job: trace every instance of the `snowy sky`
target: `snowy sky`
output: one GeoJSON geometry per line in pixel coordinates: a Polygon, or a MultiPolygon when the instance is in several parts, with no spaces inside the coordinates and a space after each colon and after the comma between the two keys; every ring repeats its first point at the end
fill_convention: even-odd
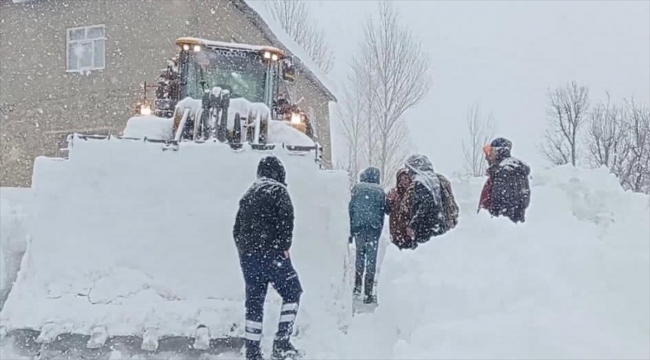
{"type": "MultiPolygon", "coordinates": [[[[634,95],[637,102],[650,103],[650,1],[394,1],[402,15],[430,52],[433,80],[431,92],[416,109],[407,114],[414,147],[432,157],[437,170],[450,173],[462,168],[461,141],[465,135],[465,118],[468,107],[475,102],[479,103],[483,112],[493,112],[497,125],[497,133],[514,141],[514,154],[528,161],[533,167],[547,165],[537,150],[546,125],[546,89],[575,80],[588,86],[592,100],[604,99],[607,90],[616,101],[634,95]]],[[[313,12],[326,30],[337,57],[335,67],[330,77],[338,83],[344,80],[349,61],[362,37],[362,23],[366,15],[376,11],[376,1],[312,1],[313,12]]]]}

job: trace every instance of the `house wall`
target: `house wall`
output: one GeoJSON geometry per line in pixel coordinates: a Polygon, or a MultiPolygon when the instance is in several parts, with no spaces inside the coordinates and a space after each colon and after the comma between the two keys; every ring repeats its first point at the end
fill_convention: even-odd
{"type": "MultiPolygon", "coordinates": [[[[37,1],[25,4],[0,3],[0,186],[30,186],[33,158],[40,155],[57,156],[67,134],[72,132],[120,134],[140,94],[140,83],[156,81],[159,72],[176,50],[174,40],[181,36],[195,36],[216,40],[263,44],[270,44],[261,31],[247,20],[245,16],[228,0],[72,0],[67,1],[37,1]],[[84,73],[66,73],[66,37],[68,28],[91,25],[106,25],[105,69],[84,73]]],[[[324,93],[308,79],[299,75],[291,92],[305,98],[301,104],[303,108],[313,107],[320,141],[325,150],[323,155],[326,166],[331,166],[328,99],[324,93]]]]}

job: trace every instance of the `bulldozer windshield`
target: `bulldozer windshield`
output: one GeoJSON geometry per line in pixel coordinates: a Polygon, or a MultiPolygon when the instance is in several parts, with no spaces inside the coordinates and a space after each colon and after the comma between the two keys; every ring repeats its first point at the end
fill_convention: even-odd
{"type": "Polygon", "coordinates": [[[242,97],[252,102],[265,102],[267,72],[271,69],[262,59],[260,55],[252,52],[212,49],[207,48],[202,51],[194,53],[190,56],[187,66],[187,96],[199,99],[205,89],[211,89],[217,86],[231,90],[231,97],[242,97]]]}

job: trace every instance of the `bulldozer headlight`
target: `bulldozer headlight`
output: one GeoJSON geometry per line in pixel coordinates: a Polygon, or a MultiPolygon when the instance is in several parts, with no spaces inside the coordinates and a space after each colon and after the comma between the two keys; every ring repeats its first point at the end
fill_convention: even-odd
{"type": "Polygon", "coordinates": [[[190,48],[188,44],[184,44],[183,46],[183,50],[188,51],[190,48]]]}
{"type": "Polygon", "coordinates": [[[291,113],[291,116],[290,120],[292,124],[299,124],[302,122],[302,118],[300,114],[298,113],[291,113]]]}
{"type": "Polygon", "coordinates": [[[274,61],[277,61],[278,59],[278,55],[276,54],[272,54],[271,58],[273,62],[274,61]]]}
{"type": "Polygon", "coordinates": [[[148,105],[142,105],[140,109],[140,114],[145,115],[151,115],[152,111],[151,107],[148,105]]]}
{"type": "Polygon", "coordinates": [[[271,59],[271,53],[269,51],[265,51],[263,55],[264,59],[271,59]]]}
{"type": "Polygon", "coordinates": [[[199,45],[194,45],[193,49],[195,53],[196,52],[200,52],[201,50],[201,46],[199,45]]]}

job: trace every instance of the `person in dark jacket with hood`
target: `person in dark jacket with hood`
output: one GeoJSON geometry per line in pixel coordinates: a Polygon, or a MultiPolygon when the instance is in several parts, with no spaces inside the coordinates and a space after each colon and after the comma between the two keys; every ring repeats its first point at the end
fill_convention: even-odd
{"type": "Polygon", "coordinates": [[[431,237],[440,235],[448,231],[447,220],[444,213],[442,194],[442,187],[439,177],[434,171],[431,161],[425,155],[415,154],[406,159],[405,165],[408,170],[412,180],[402,203],[408,216],[407,234],[416,244],[427,242],[431,237]]]}
{"type": "Polygon", "coordinates": [[[484,150],[489,166],[487,170],[488,178],[484,186],[479,203],[479,210],[484,207],[493,217],[505,216],[514,222],[525,222],[525,213],[530,201],[530,191],[528,177],[530,173],[530,167],[522,161],[511,156],[512,142],[504,138],[496,138],[490,144],[485,146],[484,150]]]}
{"type": "Polygon", "coordinates": [[[294,209],[285,182],[285,168],[275,156],[267,156],[260,161],[257,171],[257,179],[240,200],[233,231],[234,240],[239,253],[240,262],[245,282],[246,304],[246,322],[245,326],[246,360],[262,360],[260,345],[262,334],[263,308],[269,282],[283,299],[278,328],[273,345],[272,359],[294,358],[302,355],[290,342],[302,289],[299,279],[290,259],[289,252],[292,243],[294,220],[294,209]]]}
{"type": "Polygon", "coordinates": [[[376,296],[373,295],[379,240],[383,229],[386,206],[386,195],[380,185],[380,170],[374,167],[369,167],[360,174],[360,182],[353,187],[349,208],[351,239],[355,239],[356,247],[356,266],[354,295],[359,297],[363,285],[365,295],[363,301],[367,304],[372,304],[377,302],[376,296]]]}

